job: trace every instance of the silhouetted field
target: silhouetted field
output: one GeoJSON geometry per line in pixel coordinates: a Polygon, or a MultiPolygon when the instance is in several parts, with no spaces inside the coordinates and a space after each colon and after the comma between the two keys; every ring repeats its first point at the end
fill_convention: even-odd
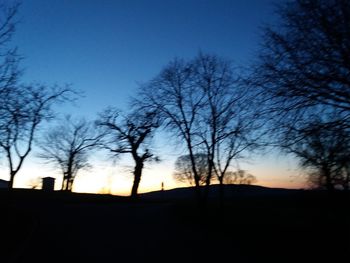
{"type": "Polygon", "coordinates": [[[331,262],[347,262],[350,254],[350,194],[342,192],[331,194],[326,192],[278,189],[273,189],[254,186],[225,186],[225,203],[220,206],[217,186],[212,186],[206,209],[198,208],[192,189],[184,188],[144,194],[137,200],[116,196],[54,192],[50,193],[36,190],[28,190],[0,191],[1,218],[1,262],[152,262],[156,261],[171,262],[264,262],[295,262],[327,260],[331,262]]]}

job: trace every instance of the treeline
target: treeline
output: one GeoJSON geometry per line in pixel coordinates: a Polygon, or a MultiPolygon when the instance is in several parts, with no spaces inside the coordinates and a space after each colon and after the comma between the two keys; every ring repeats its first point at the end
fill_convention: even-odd
{"type": "Polygon", "coordinates": [[[24,85],[20,83],[21,72],[19,68],[20,59],[15,48],[11,48],[10,41],[15,29],[18,5],[7,7],[2,6],[0,32],[0,148],[8,163],[10,174],[9,188],[12,188],[14,178],[36,142],[40,151],[39,157],[60,168],[63,175],[62,189],[70,190],[77,172],[88,165],[89,156],[96,150],[105,150],[116,157],[127,153],[134,162],[134,180],[131,195],[136,196],[145,163],[159,160],[151,146],[151,142],[157,130],[161,129],[169,135],[169,139],[182,144],[186,151],[185,155],[178,158],[174,176],[180,180],[189,180],[199,191],[201,185],[209,186],[213,179],[222,185],[226,182],[253,182],[255,178],[240,171],[235,173],[232,166],[235,162],[265,147],[276,147],[300,160],[300,164],[307,172],[308,178],[312,186],[329,189],[349,189],[350,179],[350,121],[350,3],[345,0],[320,0],[314,1],[298,0],[279,6],[277,12],[280,16],[279,24],[269,26],[263,30],[262,47],[255,62],[246,69],[238,69],[231,61],[212,54],[200,53],[192,59],[186,60],[177,58],[168,63],[154,78],[140,87],[126,113],[111,106],[99,114],[95,122],[67,117],[41,137],[37,135],[43,124],[56,116],[52,109],[56,103],[66,103],[75,99],[80,95],[70,87],[50,87],[39,84],[24,85]]]}

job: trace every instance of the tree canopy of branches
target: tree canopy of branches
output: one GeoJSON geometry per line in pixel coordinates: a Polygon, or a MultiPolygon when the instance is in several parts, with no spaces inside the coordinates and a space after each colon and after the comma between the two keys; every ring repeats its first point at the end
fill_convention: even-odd
{"type": "Polygon", "coordinates": [[[277,29],[270,27],[265,30],[264,45],[254,79],[271,97],[270,103],[284,110],[302,113],[310,110],[314,111],[320,108],[331,108],[343,113],[343,121],[347,120],[350,108],[350,66],[349,62],[350,52],[350,2],[346,0],[298,0],[281,5],[278,11],[282,21],[277,29]]]}
{"type": "MultiPolygon", "coordinates": [[[[183,155],[179,157],[178,157],[175,163],[175,171],[173,175],[174,179],[179,182],[186,183],[192,186],[195,185],[194,175],[193,173],[190,156],[188,155],[183,155]]],[[[198,174],[200,179],[199,181],[200,185],[205,185],[207,181],[208,171],[208,159],[206,154],[200,153],[198,153],[194,155],[196,166],[198,170],[198,174]]]]}
{"type": "Polygon", "coordinates": [[[266,27],[263,42],[263,48],[260,52],[260,57],[251,79],[252,83],[261,88],[277,128],[274,133],[278,130],[283,134],[292,129],[298,129],[299,125],[303,126],[312,114],[324,114],[330,111],[336,111],[338,119],[329,120],[329,124],[336,126],[343,125],[349,126],[350,100],[350,66],[349,62],[350,54],[350,2],[346,0],[297,0],[280,5],[278,11],[280,18],[280,24],[276,27],[266,27]]]}
{"type": "Polygon", "coordinates": [[[44,121],[53,117],[52,107],[55,103],[67,100],[73,91],[68,87],[58,88],[59,87],[48,88],[47,86],[38,84],[28,85],[24,85],[20,83],[20,79],[21,73],[18,67],[21,58],[17,54],[17,49],[9,47],[9,43],[15,31],[15,27],[16,23],[15,18],[19,5],[15,4],[7,7],[3,2],[0,6],[0,148],[2,152],[7,158],[10,176],[9,184],[9,188],[12,189],[15,176],[21,168],[24,161],[31,151],[34,139],[39,126],[44,121]]]}
{"type": "Polygon", "coordinates": [[[158,76],[142,87],[138,103],[146,109],[150,108],[155,110],[159,115],[163,125],[183,143],[187,149],[196,189],[201,185],[201,176],[196,161],[196,154],[203,153],[207,156],[208,172],[206,185],[209,185],[214,172],[216,159],[220,159],[216,168],[217,174],[223,177],[232,160],[245,150],[251,149],[257,145],[256,127],[257,123],[256,109],[253,105],[251,94],[239,81],[230,62],[213,55],[200,54],[194,59],[187,61],[176,59],[163,69],[158,76]]]}
{"type": "MultiPolygon", "coordinates": [[[[188,155],[185,155],[178,157],[175,163],[175,171],[173,177],[178,181],[183,183],[187,183],[192,186],[194,185],[194,177],[193,173],[190,159],[188,155]]],[[[234,172],[230,170],[225,172],[225,176],[221,183],[222,184],[245,184],[249,185],[257,182],[256,177],[244,170],[238,170],[234,172]]],[[[197,167],[199,172],[200,178],[200,185],[205,185],[207,181],[208,171],[208,159],[206,154],[200,153],[195,155],[195,159],[197,167]]]]}
{"type": "Polygon", "coordinates": [[[284,145],[286,151],[295,155],[300,161],[301,166],[305,168],[309,171],[309,180],[314,186],[323,187],[329,190],[333,190],[336,186],[340,186],[344,189],[349,189],[350,155],[349,151],[350,143],[350,131],[341,127],[336,127],[328,124],[328,121],[320,117],[315,117],[313,120],[306,124],[306,126],[295,132],[298,134],[290,133],[287,135],[291,138],[285,140],[287,144],[284,145]]]}
{"type": "Polygon", "coordinates": [[[158,159],[153,154],[150,149],[150,139],[152,138],[154,130],[158,127],[158,123],[157,118],[154,112],[135,112],[128,115],[124,116],[117,109],[108,109],[100,115],[100,119],[97,121],[97,125],[101,128],[105,138],[104,141],[104,147],[110,151],[114,156],[118,156],[121,154],[131,154],[135,164],[133,173],[134,179],[130,197],[136,197],[138,189],[140,183],[145,162],[158,159]]]}
{"type": "Polygon", "coordinates": [[[224,182],[226,184],[243,184],[250,185],[256,183],[257,181],[256,177],[253,175],[244,170],[240,170],[233,172],[231,171],[227,172],[227,176],[225,177],[224,182]]]}
{"type": "Polygon", "coordinates": [[[301,164],[305,167],[316,161],[316,156],[325,158],[331,165],[333,152],[330,142],[336,143],[340,136],[349,136],[350,98],[350,2],[346,0],[297,0],[281,4],[277,10],[280,17],[280,24],[276,27],[267,27],[264,32],[263,45],[258,62],[250,80],[254,85],[259,87],[271,117],[274,142],[288,152],[292,152],[301,160],[301,164]],[[332,114],[332,118],[327,117],[322,119],[321,124],[314,124],[315,116],[328,116],[332,114]],[[321,131],[317,131],[317,127],[322,128],[321,131]],[[315,133],[310,133],[311,128],[315,133]],[[343,131],[337,132],[337,128],[343,131]]]}
{"type": "MultiPolygon", "coordinates": [[[[16,17],[19,7],[19,3],[16,3],[9,6],[2,2],[0,4],[0,90],[1,100],[5,100],[6,96],[10,94],[19,77],[21,73],[18,68],[18,64],[21,59],[17,53],[17,48],[12,47],[10,42],[15,31],[17,22],[16,17]]],[[[0,108],[1,110],[3,107],[3,101],[1,101],[0,108]]]]}
{"type": "Polygon", "coordinates": [[[41,152],[38,156],[49,163],[51,163],[60,168],[63,174],[62,189],[63,190],[71,191],[74,179],[80,169],[89,167],[88,159],[92,150],[98,146],[103,136],[97,132],[93,124],[83,119],[73,119],[69,116],[65,116],[67,117],[58,125],[49,130],[43,137],[40,144],[41,152]]]}
{"type": "Polygon", "coordinates": [[[31,151],[36,134],[40,124],[44,121],[49,120],[54,117],[52,109],[53,105],[59,102],[69,100],[72,93],[71,88],[54,88],[50,89],[45,86],[39,85],[35,86],[24,86],[14,87],[8,95],[3,101],[2,105],[0,121],[0,147],[7,157],[10,173],[9,189],[13,187],[14,178],[22,166],[24,161],[31,151]]]}

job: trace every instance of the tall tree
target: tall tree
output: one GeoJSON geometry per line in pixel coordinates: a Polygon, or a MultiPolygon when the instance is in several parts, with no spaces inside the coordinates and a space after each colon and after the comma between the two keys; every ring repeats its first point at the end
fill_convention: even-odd
{"type": "Polygon", "coordinates": [[[37,84],[29,85],[24,85],[20,83],[21,72],[19,68],[20,57],[17,53],[17,49],[12,47],[10,42],[16,28],[16,15],[18,11],[19,4],[6,5],[3,1],[0,5],[0,148],[2,152],[6,157],[9,169],[9,188],[12,189],[15,176],[21,168],[24,161],[31,151],[37,130],[42,122],[53,117],[52,107],[55,103],[65,101],[72,95],[72,91],[69,87],[57,88],[58,87],[49,88],[44,85],[37,84]]]}
{"type": "Polygon", "coordinates": [[[66,116],[64,120],[56,126],[49,130],[43,137],[40,143],[40,147],[41,151],[39,157],[49,163],[53,164],[61,169],[63,175],[62,186],[62,190],[71,191],[74,179],[76,176],[79,170],[90,166],[88,160],[90,153],[101,143],[102,135],[97,132],[95,127],[89,122],[83,119],[73,119],[69,116],[66,116]]]}
{"type": "Polygon", "coordinates": [[[251,79],[252,83],[262,88],[263,93],[267,96],[267,101],[275,120],[279,120],[278,126],[283,128],[283,134],[289,130],[297,128],[300,122],[306,120],[314,113],[323,114],[330,110],[338,112],[338,120],[329,120],[330,124],[337,126],[342,123],[349,126],[350,108],[350,2],[346,0],[296,0],[282,4],[277,11],[280,17],[280,22],[276,27],[270,26],[265,29],[263,37],[263,48],[251,79]]]}
{"type": "Polygon", "coordinates": [[[241,99],[244,95],[243,90],[238,91],[239,87],[232,71],[232,67],[229,62],[215,56],[200,54],[193,62],[195,84],[198,88],[198,92],[202,94],[205,103],[200,109],[196,123],[197,134],[207,155],[208,171],[206,185],[209,185],[213,175],[215,165],[214,164],[218,146],[220,141],[229,136],[233,136],[233,132],[238,111],[239,104],[241,99]]]}
{"type": "MultiPolygon", "coordinates": [[[[11,99],[17,91],[14,87],[15,86],[20,75],[20,71],[18,68],[18,64],[20,59],[17,53],[17,49],[10,46],[10,42],[15,31],[17,22],[16,17],[19,7],[18,3],[8,6],[3,1],[0,5],[0,117],[0,130],[2,131],[6,131],[7,123],[11,121],[11,114],[8,109],[11,99]]],[[[1,146],[2,152],[3,153],[8,156],[8,147],[4,144],[5,147],[1,146]]],[[[12,188],[13,180],[11,180],[12,169],[10,166],[10,178],[9,187],[12,188]]],[[[5,142],[6,136],[1,132],[1,141],[5,142]]]]}
{"type": "Polygon", "coordinates": [[[11,45],[11,40],[16,30],[16,23],[17,25],[16,17],[19,7],[20,6],[18,2],[7,6],[5,2],[1,2],[0,5],[0,111],[7,107],[3,104],[6,103],[6,98],[11,92],[18,80],[21,74],[21,72],[18,67],[18,64],[20,60],[20,57],[17,53],[17,48],[12,46],[11,45]]]}
{"type": "Polygon", "coordinates": [[[238,74],[235,74],[231,63],[216,56],[200,54],[193,63],[195,70],[197,84],[203,94],[205,102],[204,107],[200,109],[197,121],[197,133],[202,143],[203,149],[206,153],[208,157],[208,173],[206,185],[209,185],[212,178],[215,174],[221,185],[227,170],[232,165],[232,161],[243,157],[245,152],[254,150],[260,146],[260,140],[263,133],[259,129],[263,126],[260,120],[260,113],[254,95],[241,79],[238,74]]]}
{"type": "MultiPolygon", "coordinates": [[[[142,88],[141,98],[137,103],[147,108],[154,108],[160,116],[163,124],[170,132],[176,135],[185,146],[188,154],[197,191],[200,195],[199,187],[201,178],[195,156],[199,153],[205,153],[207,157],[208,170],[207,185],[209,185],[214,173],[217,152],[221,151],[220,160],[230,165],[232,159],[238,157],[238,153],[248,149],[247,145],[251,145],[250,136],[256,130],[252,124],[258,120],[251,93],[242,83],[237,76],[231,62],[213,55],[200,54],[187,62],[176,59],[163,69],[159,75],[142,88]],[[231,144],[231,151],[229,155],[223,153],[223,146],[228,144],[229,140],[241,143],[231,144]],[[243,145],[237,149],[236,145],[243,145]]],[[[222,169],[220,176],[224,176],[226,170],[222,169]]]]}
{"type": "Polygon", "coordinates": [[[152,109],[159,115],[162,123],[167,129],[181,140],[186,146],[190,160],[196,188],[200,187],[200,177],[196,165],[195,157],[196,151],[195,147],[199,142],[195,135],[196,129],[195,122],[198,116],[200,108],[203,107],[204,99],[202,94],[198,93],[198,86],[192,85],[194,81],[193,76],[193,65],[184,61],[179,59],[175,59],[166,66],[160,73],[160,74],[146,85],[141,87],[140,98],[137,102],[138,105],[142,105],[145,109],[152,109]]]}
{"type": "Polygon", "coordinates": [[[273,141],[287,152],[292,152],[299,157],[304,167],[317,166],[321,164],[316,156],[328,159],[324,164],[323,173],[328,182],[328,188],[333,188],[326,166],[332,163],[332,148],[328,141],[332,136],[337,136],[336,129],[342,129],[343,136],[349,136],[348,130],[350,126],[350,66],[349,62],[350,54],[350,2],[346,0],[298,0],[287,2],[279,6],[277,12],[280,18],[279,25],[266,27],[263,37],[263,48],[260,53],[260,57],[250,80],[252,84],[259,87],[264,99],[260,101],[265,102],[270,114],[273,141]],[[323,118],[320,124],[314,124],[315,116],[328,116],[332,112],[333,118],[323,118]],[[323,128],[319,131],[311,127],[323,128]],[[314,129],[314,134],[310,133],[310,129],[314,129]]]}
{"type": "Polygon", "coordinates": [[[143,168],[146,161],[157,160],[157,159],[151,151],[149,142],[152,137],[154,131],[158,126],[157,115],[153,112],[137,112],[124,116],[117,109],[107,109],[101,114],[100,118],[97,122],[97,124],[102,130],[105,137],[104,143],[104,147],[110,151],[114,156],[118,156],[121,154],[131,154],[135,164],[133,173],[134,179],[131,194],[133,198],[137,197],[138,189],[141,180],[143,168]]]}

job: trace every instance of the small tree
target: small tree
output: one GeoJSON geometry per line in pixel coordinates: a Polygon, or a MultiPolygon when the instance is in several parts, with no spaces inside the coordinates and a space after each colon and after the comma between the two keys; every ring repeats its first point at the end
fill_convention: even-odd
{"type": "Polygon", "coordinates": [[[304,127],[288,134],[285,138],[284,145],[283,143],[284,150],[295,155],[300,161],[300,165],[304,168],[308,170],[309,181],[315,186],[320,187],[324,187],[329,190],[333,190],[336,185],[341,185],[344,189],[348,189],[349,185],[349,178],[350,156],[349,152],[350,142],[350,135],[348,130],[342,127],[334,127],[333,125],[329,125],[328,119],[325,120],[317,116],[312,120],[306,123],[304,127]]]}
{"type": "MultiPolygon", "coordinates": [[[[191,160],[189,155],[184,155],[179,157],[178,157],[175,163],[175,171],[173,175],[174,179],[180,182],[190,184],[191,186],[195,185],[195,181],[193,172],[192,167],[191,160]]],[[[198,173],[199,179],[199,184],[201,185],[205,185],[207,181],[208,171],[208,159],[207,155],[202,153],[199,153],[194,155],[196,165],[198,173]]]]}
{"type": "Polygon", "coordinates": [[[122,154],[130,154],[133,159],[135,164],[133,173],[134,175],[134,179],[131,194],[133,198],[137,197],[138,188],[140,183],[145,162],[157,159],[149,148],[149,140],[152,136],[154,131],[158,126],[158,121],[154,112],[135,112],[124,117],[117,109],[108,109],[101,114],[97,124],[102,130],[105,136],[104,143],[104,147],[110,151],[116,157],[122,154]]]}
{"type": "Polygon", "coordinates": [[[74,120],[70,116],[66,116],[66,118],[46,133],[41,141],[40,146],[41,151],[39,157],[49,163],[53,164],[61,169],[63,175],[62,186],[62,190],[71,191],[74,179],[76,176],[79,170],[89,167],[88,159],[91,151],[97,147],[100,143],[102,135],[98,134],[94,126],[89,122],[83,119],[78,119],[74,120]]]}
{"type": "Polygon", "coordinates": [[[234,172],[228,171],[223,183],[228,184],[237,184],[241,185],[242,184],[249,185],[253,184],[257,182],[257,180],[255,176],[248,173],[247,171],[243,170],[239,170],[234,172]]]}
{"type": "Polygon", "coordinates": [[[37,178],[32,178],[27,182],[27,186],[28,186],[32,189],[41,189],[42,187],[42,178],[40,177],[35,177],[37,178]]]}

